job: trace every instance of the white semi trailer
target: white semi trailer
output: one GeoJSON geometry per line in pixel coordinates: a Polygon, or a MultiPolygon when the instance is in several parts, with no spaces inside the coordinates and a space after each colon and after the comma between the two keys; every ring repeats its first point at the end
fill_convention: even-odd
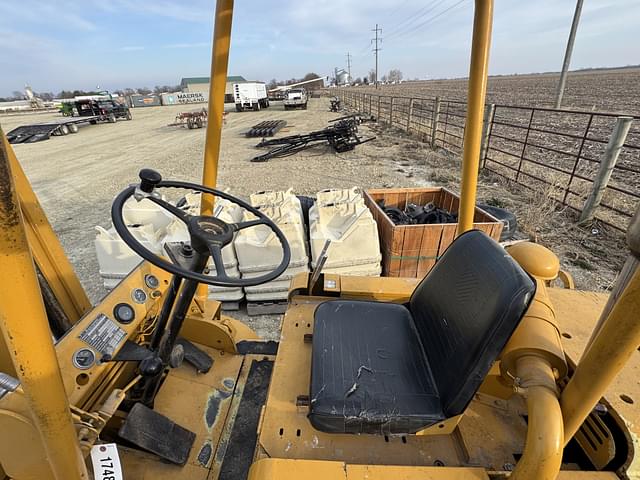
{"type": "Polygon", "coordinates": [[[265,83],[261,82],[245,82],[243,83],[237,83],[233,85],[234,98],[235,102],[236,110],[240,112],[246,109],[252,109],[256,111],[260,110],[260,108],[266,108],[269,106],[269,102],[265,83]]]}

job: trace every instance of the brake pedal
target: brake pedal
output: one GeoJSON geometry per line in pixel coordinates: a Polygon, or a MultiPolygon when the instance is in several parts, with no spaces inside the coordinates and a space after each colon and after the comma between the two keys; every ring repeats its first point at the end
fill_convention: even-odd
{"type": "Polygon", "coordinates": [[[174,464],[183,465],[187,462],[196,434],[182,427],[163,415],[147,407],[141,403],[136,403],[131,410],[119,431],[119,436],[142,449],[150,452],[174,464]]]}

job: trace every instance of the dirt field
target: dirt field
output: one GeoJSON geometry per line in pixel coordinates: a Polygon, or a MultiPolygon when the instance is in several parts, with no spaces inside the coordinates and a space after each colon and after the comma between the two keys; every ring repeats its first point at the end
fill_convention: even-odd
{"type": "MultiPolygon", "coordinates": [[[[183,107],[154,107],[133,110],[133,121],[82,127],[79,133],[34,144],[13,146],[43,206],[92,301],[96,303],[104,294],[93,244],[96,225],[110,226],[110,202],[120,190],[137,180],[137,172],[144,167],[153,167],[166,178],[200,182],[205,131],[166,126],[183,107]]],[[[335,154],[322,147],[292,157],[273,159],[266,163],[250,163],[249,159],[259,151],[253,147],[257,140],[245,138],[243,134],[251,126],[264,120],[286,120],[289,124],[278,135],[304,132],[325,127],[328,120],[343,115],[328,112],[328,99],[310,99],[309,110],[284,111],[279,103],[259,112],[229,112],[224,130],[218,185],[243,198],[258,190],[294,188],[295,193],[312,195],[322,189],[332,187],[398,187],[445,185],[457,191],[459,187],[459,160],[443,151],[433,152],[427,146],[394,129],[374,125],[361,127],[361,134],[379,136],[351,152],[335,154]]],[[[479,198],[512,209],[525,221],[522,236],[532,237],[558,251],[564,268],[575,274],[578,287],[589,289],[605,289],[610,287],[621,264],[621,256],[625,250],[620,237],[576,229],[566,211],[551,215],[553,209],[544,198],[532,199],[504,184],[497,178],[482,176],[479,198]]],[[[261,334],[268,338],[277,338],[278,317],[256,317],[248,322],[261,334]]],[[[56,115],[0,116],[0,125],[5,133],[20,124],[36,122],[56,115]]]]}
{"type": "MultiPolygon", "coordinates": [[[[563,108],[612,112],[618,112],[635,115],[640,114],[640,68],[570,72],[568,78],[563,100],[563,108]]],[[[492,103],[527,106],[552,107],[554,104],[559,73],[504,76],[489,77],[487,100],[492,103]]],[[[451,80],[435,80],[415,82],[406,82],[400,85],[382,85],[380,91],[386,94],[405,95],[420,95],[428,97],[440,96],[449,100],[466,100],[467,79],[453,79],[451,80]]],[[[357,87],[364,90],[365,87],[357,87]]]]}

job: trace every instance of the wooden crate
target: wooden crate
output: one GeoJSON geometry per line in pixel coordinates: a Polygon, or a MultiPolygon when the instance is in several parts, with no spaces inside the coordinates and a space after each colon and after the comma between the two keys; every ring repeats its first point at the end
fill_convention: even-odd
{"type": "MultiPolygon", "coordinates": [[[[396,226],[376,202],[383,199],[386,206],[393,206],[403,210],[408,203],[424,205],[430,202],[450,212],[458,212],[459,197],[448,189],[440,188],[399,188],[367,190],[364,194],[365,203],[371,211],[378,225],[383,265],[383,276],[421,278],[427,274],[454,239],[458,223],[413,225],[396,226]]],[[[476,207],[473,228],[484,231],[498,242],[504,225],[493,216],[476,207]]]]}

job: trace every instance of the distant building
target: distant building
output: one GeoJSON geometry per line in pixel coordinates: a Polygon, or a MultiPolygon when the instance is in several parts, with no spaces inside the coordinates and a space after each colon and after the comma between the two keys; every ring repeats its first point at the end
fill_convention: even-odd
{"type": "MultiPolygon", "coordinates": [[[[203,93],[208,96],[210,80],[210,77],[186,77],[181,80],[180,85],[183,93],[203,93]]],[[[227,79],[225,91],[225,102],[233,103],[233,84],[246,82],[245,78],[241,76],[228,76],[227,79]]]]}
{"type": "Polygon", "coordinates": [[[22,111],[31,110],[34,108],[31,100],[16,100],[14,101],[0,102],[0,112],[22,111]]]}

